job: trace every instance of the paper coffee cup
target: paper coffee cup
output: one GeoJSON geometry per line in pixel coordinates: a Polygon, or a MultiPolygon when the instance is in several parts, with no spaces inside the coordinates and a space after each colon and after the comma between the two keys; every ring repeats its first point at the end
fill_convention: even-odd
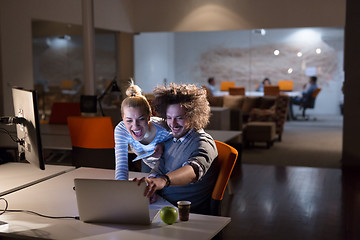
{"type": "Polygon", "coordinates": [[[189,219],[190,210],[191,202],[189,201],[179,201],[177,202],[179,213],[179,217],[180,221],[188,221],[189,219]]]}

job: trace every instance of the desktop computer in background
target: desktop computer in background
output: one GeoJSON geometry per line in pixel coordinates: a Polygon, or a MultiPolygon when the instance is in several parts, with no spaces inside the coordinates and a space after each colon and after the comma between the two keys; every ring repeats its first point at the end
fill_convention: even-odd
{"type": "Polygon", "coordinates": [[[40,125],[38,111],[38,103],[36,91],[32,90],[26,90],[21,88],[13,87],[12,90],[12,94],[14,109],[14,113],[15,113],[13,117],[1,117],[1,123],[9,125],[16,125],[17,139],[12,139],[18,144],[18,148],[19,156],[23,158],[29,162],[33,165],[43,170],[45,169],[45,165],[43,155],[41,138],[40,133],[40,125]]]}

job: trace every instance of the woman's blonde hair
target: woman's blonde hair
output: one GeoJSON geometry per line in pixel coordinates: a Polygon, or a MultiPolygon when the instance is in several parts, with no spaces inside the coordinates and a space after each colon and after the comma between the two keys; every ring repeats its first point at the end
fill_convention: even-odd
{"type": "Polygon", "coordinates": [[[130,85],[126,91],[126,93],[127,97],[122,101],[121,106],[121,113],[123,118],[124,112],[124,107],[129,107],[138,108],[136,107],[142,108],[145,113],[147,116],[151,116],[152,114],[151,108],[149,103],[146,98],[142,95],[142,92],[140,87],[134,84],[133,80],[130,80],[130,85]]]}

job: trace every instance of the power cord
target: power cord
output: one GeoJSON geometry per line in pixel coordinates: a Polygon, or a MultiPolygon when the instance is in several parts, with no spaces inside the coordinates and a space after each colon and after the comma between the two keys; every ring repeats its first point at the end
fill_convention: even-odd
{"type": "Polygon", "coordinates": [[[20,144],[20,145],[24,145],[24,140],[20,139],[16,137],[12,136],[10,132],[4,128],[0,128],[0,132],[1,130],[2,132],[7,134],[13,141],[20,144]]]}
{"type": "Polygon", "coordinates": [[[7,212],[20,212],[24,213],[33,214],[41,217],[53,219],[74,219],[79,220],[79,218],[78,216],[72,217],[74,216],[54,216],[44,215],[33,211],[27,210],[12,210],[8,209],[8,203],[6,199],[4,198],[0,198],[0,200],[4,201],[5,203],[5,207],[4,209],[0,209],[0,215],[1,215],[7,212]]]}

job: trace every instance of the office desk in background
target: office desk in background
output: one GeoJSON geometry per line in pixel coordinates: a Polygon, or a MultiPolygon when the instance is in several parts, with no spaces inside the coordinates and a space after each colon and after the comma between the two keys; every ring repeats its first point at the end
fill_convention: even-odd
{"type": "Polygon", "coordinates": [[[229,144],[230,143],[242,143],[242,131],[221,130],[220,130],[205,130],[205,132],[206,132],[212,136],[214,140],[215,140],[229,144]]]}
{"type": "MultiPolygon", "coordinates": [[[[195,214],[191,214],[189,222],[181,222],[179,221],[172,225],[167,225],[158,218],[153,224],[147,226],[141,225],[97,224],[85,223],[79,220],[71,219],[49,219],[25,213],[6,213],[1,216],[1,220],[7,222],[9,226],[5,229],[0,229],[0,234],[17,234],[22,236],[47,238],[52,239],[129,239],[145,239],[149,240],[154,239],[210,239],[214,236],[229,223],[231,219],[227,217],[219,217],[195,214]]],[[[75,192],[73,189],[75,178],[87,178],[110,179],[114,178],[114,170],[87,168],[79,168],[74,170],[10,194],[6,195],[6,199],[9,203],[9,209],[24,209],[33,211],[48,215],[57,216],[78,216],[78,212],[75,192]]],[[[158,209],[170,204],[162,201],[150,207],[158,209]]],[[[143,174],[131,172],[130,178],[143,176],[143,174]]]]}
{"type": "MultiPolygon", "coordinates": [[[[71,140],[69,132],[67,125],[57,124],[40,124],[41,139],[42,141],[43,149],[66,150],[72,150],[71,140]]],[[[7,148],[17,148],[17,144],[11,140],[11,139],[6,133],[2,132],[0,134],[0,147],[7,148]]],[[[11,135],[16,136],[16,130],[15,126],[2,125],[1,127],[7,130],[11,135]]]]}
{"type": "Polygon", "coordinates": [[[69,166],[49,165],[45,165],[45,170],[41,170],[32,165],[26,163],[11,162],[0,165],[0,196],[3,196],[7,194],[40,182],[59,175],[72,170],[76,168],[69,166]]]}

